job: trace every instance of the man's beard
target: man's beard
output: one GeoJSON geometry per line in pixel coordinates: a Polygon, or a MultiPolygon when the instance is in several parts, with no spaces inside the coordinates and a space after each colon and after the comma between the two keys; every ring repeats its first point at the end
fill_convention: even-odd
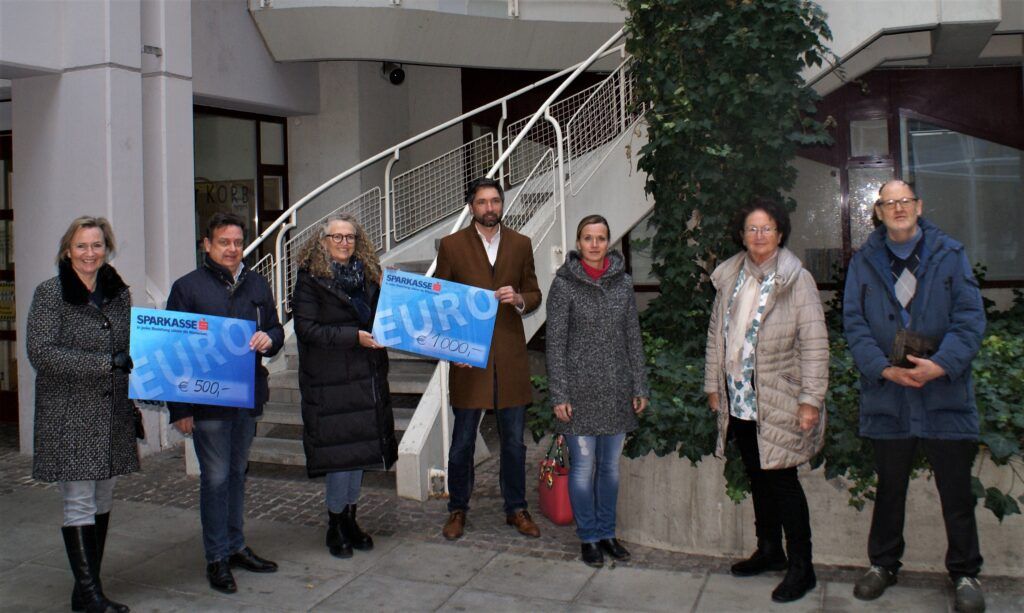
{"type": "Polygon", "coordinates": [[[476,223],[484,227],[490,228],[498,225],[502,219],[502,215],[493,213],[486,213],[481,217],[474,216],[473,218],[476,223]]]}

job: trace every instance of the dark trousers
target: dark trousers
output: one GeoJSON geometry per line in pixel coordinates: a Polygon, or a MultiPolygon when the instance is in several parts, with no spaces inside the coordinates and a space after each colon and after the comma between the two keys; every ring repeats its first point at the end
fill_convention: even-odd
{"type": "Polygon", "coordinates": [[[755,518],[755,528],[758,539],[781,543],[784,529],[788,553],[791,558],[798,557],[810,561],[812,556],[811,532],[807,500],[798,479],[796,467],[766,471],[761,468],[757,439],[757,422],[742,420],[730,416],[729,433],[739,450],[750,481],[755,518]]]}
{"type": "Polygon", "coordinates": [[[201,472],[200,479],[200,511],[206,557],[208,562],[227,559],[230,555],[244,548],[245,540],[243,532],[244,518],[244,495],[249,449],[255,433],[255,423],[249,410],[239,408],[232,418],[221,420],[198,420],[194,421],[193,440],[201,472]]]}
{"type": "Polygon", "coordinates": [[[868,545],[870,564],[893,570],[899,569],[905,545],[903,535],[907,489],[917,447],[919,443],[933,470],[940,499],[947,538],[946,566],[950,576],[956,579],[962,576],[976,577],[980,571],[983,560],[981,555],[975,517],[976,499],[971,490],[971,468],[977,452],[976,441],[925,439],[872,439],[878,483],[868,545]]]}
{"type": "MultiPolygon", "coordinates": [[[[495,410],[500,440],[500,463],[499,482],[506,514],[527,508],[525,470],[526,446],[523,441],[526,409],[524,405],[495,410]]],[[[448,461],[449,511],[468,510],[474,482],[474,456],[477,431],[484,409],[465,409],[453,408],[454,416],[453,432],[448,461]]]]}

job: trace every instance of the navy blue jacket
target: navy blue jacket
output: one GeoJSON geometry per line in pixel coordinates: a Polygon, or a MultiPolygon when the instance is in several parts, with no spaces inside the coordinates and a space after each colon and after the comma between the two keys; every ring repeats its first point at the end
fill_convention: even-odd
{"type": "Polygon", "coordinates": [[[255,388],[255,405],[253,409],[182,403],[168,403],[171,423],[190,416],[198,420],[231,418],[238,410],[251,410],[254,417],[262,414],[263,407],[269,396],[267,377],[269,372],[262,364],[262,357],[270,357],[276,354],[284,344],[284,332],[277,315],[273,296],[270,287],[261,275],[248,269],[243,269],[236,285],[230,272],[206,256],[203,265],[174,282],[167,303],[167,310],[251,320],[257,322],[257,329],[266,332],[272,340],[272,347],[264,355],[253,351],[253,358],[256,363],[255,388]]]}
{"type": "Polygon", "coordinates": [[[901,386],[882,378],[881,373],[887,367],[895,335],[901,323],[900,308],[894,293],[890,260],[885,245],[886,228],[882,226],[875,230],[851,260],[847,274],[843,309],[845,335],[860,374],[860,434],[865,437],[883,439],[917,437],[940,439],[976,439],[980,429],[972,381],[971,362],[979,349],[986,323],[979,286],[973,275],[963,246],[923,218],[918,219],[924,243],[915,296],[911,305],[911,330],[941,339],[938,351],[930,358],[947,373],[917,389],[901,386]]]}

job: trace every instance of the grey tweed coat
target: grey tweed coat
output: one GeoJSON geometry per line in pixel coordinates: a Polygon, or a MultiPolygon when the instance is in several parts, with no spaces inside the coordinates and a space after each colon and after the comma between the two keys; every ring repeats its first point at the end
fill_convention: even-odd
{"type": "Polygon", "coordinates": [[[89,303],[89,292],[67,262],[61,262],[58,276],[43,282],[36,288],[27,323],[27,348],[29,360],[36,372],[33,478],[43,481],[99,480],[137,471],[139,463],[134,427],[134,407],[128,396],[128,374],[111,371],[113,353],[129,350],[130,291],[111,265],[104,265],[98,273],[97,286],[102,294],[102,308],[98,309],[89,303]]]}
{"type": "Polygon", "coordinates": [[[632,431],[637,427],[637,419],[632,409],[632,398],[649,396],[637,309],[631,277],[625,272],[623,257],[617,252],[609,252],[610,267],[601,278],[595,281],[584,272],[578,252],[572,251],[554,279],[547,300],[547,323],[546,352],[551,404],[570,403],[574,413],[568,423],[556,422],[556,431],[563,434],[582,435],[609,435],[632,431]]]}

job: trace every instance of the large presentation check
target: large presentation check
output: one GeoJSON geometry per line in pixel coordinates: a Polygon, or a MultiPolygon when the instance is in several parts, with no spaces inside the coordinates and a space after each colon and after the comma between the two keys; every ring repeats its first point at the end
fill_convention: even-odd
{"type": "Polygon", "coordinates": [[[129,398],[142,400],[177,402],[251,408],[254,404],[255,359],[248,343],[257,328],[254,321],[180,312],[140,308],[131,308],[130,351],[134,367],[129,379],[129,398]]]}
{"type": "Polygon", "coordinates": [[[463,363],[482,368],[486,367],[498,304],[493,291],[448,281],[395,270],[385,270],[372,331],[377,342],[387,347],[445,360],[463,363]]]}

